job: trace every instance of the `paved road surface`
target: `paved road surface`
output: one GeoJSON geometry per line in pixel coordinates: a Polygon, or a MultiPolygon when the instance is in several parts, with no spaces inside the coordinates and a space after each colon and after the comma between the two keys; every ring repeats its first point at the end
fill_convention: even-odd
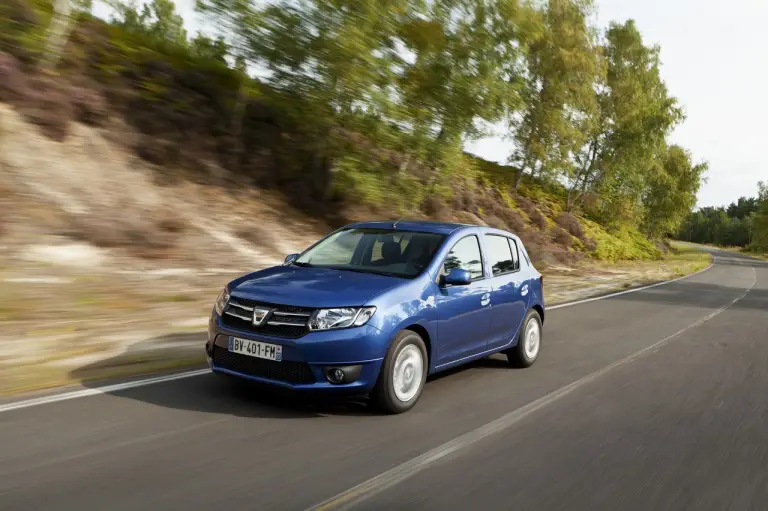
{"type": "Polygon", "coordinates": [[[352,503],[355,509],[614,510],[768,510],[768,264],[718,252],[714,268],[685,280],[638,292],[551,311],[547,318],[545,346],[538,364],[527,370],[512,370],[494,357],[430,381],[419,405],[408,414],[386,417],[371,415],[358,404],[313,404],[236,392],[210,375],[0,413],[0,510],[134,510],[209,509],[304,510],[326,501],[325,510],[352,503]],[[349,489],[379,476],[360,490],[349,489]]]}

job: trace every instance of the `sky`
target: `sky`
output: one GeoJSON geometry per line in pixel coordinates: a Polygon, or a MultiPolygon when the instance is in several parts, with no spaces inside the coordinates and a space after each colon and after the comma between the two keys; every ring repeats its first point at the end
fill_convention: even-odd
{"type": "MultiPolygon", "coordinates": [[[[597,0],[597,25],[604,28],[612,21],[635,20],[646,44],[657,44],[661,46],[662,75],[672,95],[676,96],[686,111],[687,120],[673,132],[670,141],[690,150],[695,162],[708,161],[709,170],[698,196],[698,207],[726,205],[742,196],[756,196],[758,180],[768,181],[768,153],[762,145],[768,145],[768,32],[768,0],[617,0],[597,0]]],[[[504,163],[511,151],[511,143],[498,137],[491,137],[470,144],[466,149],[484,158],[504,163]]],[[[190,34],[205,28],[194,12],[194,0],[175,0],[190,34]]],[[[107,17],[104,6],[96,6],[94,14],[107,17]]]]}

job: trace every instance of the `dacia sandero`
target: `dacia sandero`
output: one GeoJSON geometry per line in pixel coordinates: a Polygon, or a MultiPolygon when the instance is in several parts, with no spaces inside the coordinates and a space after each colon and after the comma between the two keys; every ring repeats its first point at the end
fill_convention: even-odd
{"type": "Polygon", "coordinates": [[[209,322],[206,350],[210,369],[216,373],[300,391],[311,390],[365,394],[385,413],[401,413],[411,409],[420,398],[428,375],[496,353],[504,353],[512,366],[529,367],[539,358],[545,314],[542,275],[536,270],[520,238],[513,233],[489,227],[449,223],[400,221],[355,223],[336,230],[301,253],[287,256],[283,264],[246,274],[228,283],[215,301],[209,322]]]}

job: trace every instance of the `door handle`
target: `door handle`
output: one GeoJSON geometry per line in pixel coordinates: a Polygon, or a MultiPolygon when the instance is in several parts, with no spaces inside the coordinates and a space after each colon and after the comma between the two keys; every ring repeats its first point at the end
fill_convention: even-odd
{"type": "Polygon", "coordinates": [[[481,296],[481,305],[483,306],[487,306],[490,302],[490,293],[486,293],[481,296]]]}

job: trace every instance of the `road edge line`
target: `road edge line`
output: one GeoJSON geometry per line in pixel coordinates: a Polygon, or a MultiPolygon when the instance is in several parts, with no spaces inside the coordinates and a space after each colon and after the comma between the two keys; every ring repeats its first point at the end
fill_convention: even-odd
{"type": "Polygon", "coordinates": [[[199,369],[201,370],[188,371],[165,376],[161,376],[116,384],[108,385],[101,387],[86,389],[19,401],[0,405],[0,413],[37,406],[97,395],[104,394],[145,386],[188,378],[198,376],[209,373],[210,369],[199,369]]]}
{"type": "Polygon", "coordinates": [[[652,284],[627,290],[589,298],[547,306],[545,304],[545,310],[554,310],[595,301],[619,296],[631,293],[645,290],[676,282],[696,276],[712,269],[715,265],[716,256],[714,254],[712,261],[707,267],[690,274],[675,278],[670,280],[666,280],[652,284]]]}

